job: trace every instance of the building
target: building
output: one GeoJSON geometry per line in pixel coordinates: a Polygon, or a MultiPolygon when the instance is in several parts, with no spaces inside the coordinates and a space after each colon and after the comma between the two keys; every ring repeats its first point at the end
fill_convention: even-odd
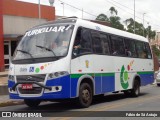
{"type": "Polygon", "coordinates": [[[0,71],[4,71],[4,69],[8,67],[14,52],[16,46],[18,41],[19,41],[26,30],[38,24],[55,19],[55,8],[50,6],[41,5],[41,18],[39,21],[38,10],[38,6],[37,4],[22,2],[14,0],[0,0],[0,71]]]}

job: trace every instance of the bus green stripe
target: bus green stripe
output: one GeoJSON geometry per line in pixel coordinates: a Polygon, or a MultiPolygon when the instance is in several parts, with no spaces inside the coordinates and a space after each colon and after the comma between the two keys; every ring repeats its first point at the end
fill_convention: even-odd
{"type": "MultiPolygon", "coordinates": [[[[90,73],[88,74],[87,75],[98,77],[104,76],[102,77],[109,76],[114,76],[116,74],[114,73],[90,73]]],[[[71,74],[71,78],[78,78],[82,76],[82,75],[86,75],[84,74],[71,74]]]]}
{"type": "Polygon", "coordinates": [[[103,78],[105,76],[115,76],[115,73],[102,73],[103,78]]]}
{"type": "Polygon", "coordinates": [[[141,75],[142,74],[154,74],[154,72],[152,71],[146,71],[148,72],[144,71],[146,72],[138,72],[136,73],[141,75]]]}
{"type": "Polygon", "coordinates": [[[83,75],[85,74],[71,74],[71,78],[78,78],[82,76],[83,75]]]}

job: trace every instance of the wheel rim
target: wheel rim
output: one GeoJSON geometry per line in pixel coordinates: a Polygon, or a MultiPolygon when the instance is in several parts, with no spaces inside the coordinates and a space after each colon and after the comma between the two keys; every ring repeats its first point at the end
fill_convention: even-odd
{"type": "Polygon", "coordinates": [[[88,103],[89,102],[91,97],[90,98],[90,93],[88,89],[84,89],[82,92],[82,99],[84,103],[88,103]]]}
{"type": "Polygon", "coordinates": [[[138,95],[139,95],[139,84],[136,84],[135,89],[135,94],[138,95]]]}
{"type": "Polygon", "coordinates": [[[135,92],[137,96],[139,93],[138,87],[135,92]]]}

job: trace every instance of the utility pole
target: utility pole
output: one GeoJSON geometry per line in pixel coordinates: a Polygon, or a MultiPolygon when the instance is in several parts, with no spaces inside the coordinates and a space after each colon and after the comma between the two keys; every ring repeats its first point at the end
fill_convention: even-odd
{"type": "Polygon", "coordinates": [[[61,2],[61,3],[63,6],[63,17],[64,15],[64,2],[61,2]]]}
{"type": "Polygon", "coordinates": [[[143,13],[143,37],[144,35],[144,28],[145,30],[144,23],[144,15],[147,13],[143,13]]]}
{"type": "Polygon", "coordinates": [[[83,18],[83,7],[82,9],[82,20],[83,18]]]}
{"type": "Polygon", "coordinates": [[[135,0],[134,1],[134,35],[135,33],[135,0]]]}
{"type": "Polygon", "coordinates": [[[39,23],[40,25],[41,15],[41,11],[40,0],[38,0],[38,11],[39,23]]]}
{"type": "Polygon", "coordinates": [[[149,23],[148,21],[147,25],[148,23],[148,39],[150,43],[149,33],[150,35],[149,23]]]}

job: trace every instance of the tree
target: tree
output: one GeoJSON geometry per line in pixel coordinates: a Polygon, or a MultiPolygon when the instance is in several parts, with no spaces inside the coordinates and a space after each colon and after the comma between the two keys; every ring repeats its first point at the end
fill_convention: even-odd
{"type": "Polygon", "coordinates": [[[118,16],[117,17],[118,11],[113,7],[112,7],[109,9],[111,13],[112,14],[112,17],[111,15],[108,19],[107,15],[106,15],[102,13],[97,16],[96,20],[104,21],[109,22],[111,23],[111,27],[116,28],[122,30],[124,30],[124,26],[125,25],[121,24],[120,20],[122,19],[118,16]],[[117,14],[116,15],[115,17],[113,14],[117,14]]]}
{"type": "MultiPolygon", "coordinates": [[[[134,20],[132,18],[128,18],[130,19],[127,19],[124,21],[127,26],[127,32],[129,32],[134,33],[134,20]]],[[[143,29],[143,24],[139,23],[136,21],[135,20],[135,34],[137,34],[143,36],[143,31],[144,27],[143,29]]]]}
{"type": "MultiPolygon", "coordinates": [[[[121,20],[121,19],[118,15],[117,17],[118,13],[118,11],[114,8],[116,7],[110,7],[109,12],[110,10],[111,16],[109,18],[107,17],[108,16],[102,13],[101,14],[97,16],[96,20],[104,21],[109,22],[111,23],[111,27],[122,30],[126,30],[124,29],[124,25],[120,22],[121,20]]],[[[135,34],[137,34],[143,36],[143,29],[144,31],[144,37],[147,37],[148,35],[149,39],[154,39],[156,34],[156,32],[154,31],[152,31],[151,26],[149,26],[146,28],[144,28],[143,24],[136,21],[135,22],[135,34]]],[[[126,24],[127,28],[127,30],[125,31],[132,33],[134,33],[134,22],[133,18],[128,18],[130,19],[127,19],[123,22],[126,24]]]]}
{"type": "Polygon", "coordinates": [[[114,16],[114,12],[116,15],[118,14],[118,11],[113,7],[112,7],[109,9],[111,13],[111,16],[109,18],[109,22],[111,23],[111,27],[116,28],[122,30],[124,30],[124,25],[120,23],[122,22],[120,22],[121,18],[119,16],[114,16]]]}
{"type": "Polygon", "coordinates": [[[145,35],[146,34],[147,37],[148,35],[148,39],[154,39],[156,35],[156,32],[154,30],[153,32],[151,26],[149,26],[147,27],[145,33],[146,31],[145,35]]]}
{"type": "Polygon", "coordinates": [[[109,19],[112,27],[115,28],[122,30],[124,30],[124,26],[120,23],[120,20],[121,18],[117,16],[111,16],[109,19]]]}
{"type": "Polygon", "coordinates": [[[106,17],[108,16],[102,13],[101,14],[97,16],[96,20],[103,21],[109,21],[108,17],[106,17]]]}
{"type": "Polygon", "coordinates": [[[114,14],[114,12],[117,16],[118,12],[114,7],[112,7],[109,9],[112,17],[114,14]]]}
{"type": "MultiPolygon", "coordinates": [[[[146,28],[144,28],[143,24],[139,23],[136,21],[135,22],[135,34],[137,34],[143,36],[143,28],[144,30],[144,37],[147,37],[147,35],[149,39],[154,39],[156,34],[156,32],[151,30],[151,26],[149,26],[146,28]]],[[[133,33],[134,33],[134,20],[131,18],[127,19],[123,22],[127,25],[127,31],[133,33]]]]}

